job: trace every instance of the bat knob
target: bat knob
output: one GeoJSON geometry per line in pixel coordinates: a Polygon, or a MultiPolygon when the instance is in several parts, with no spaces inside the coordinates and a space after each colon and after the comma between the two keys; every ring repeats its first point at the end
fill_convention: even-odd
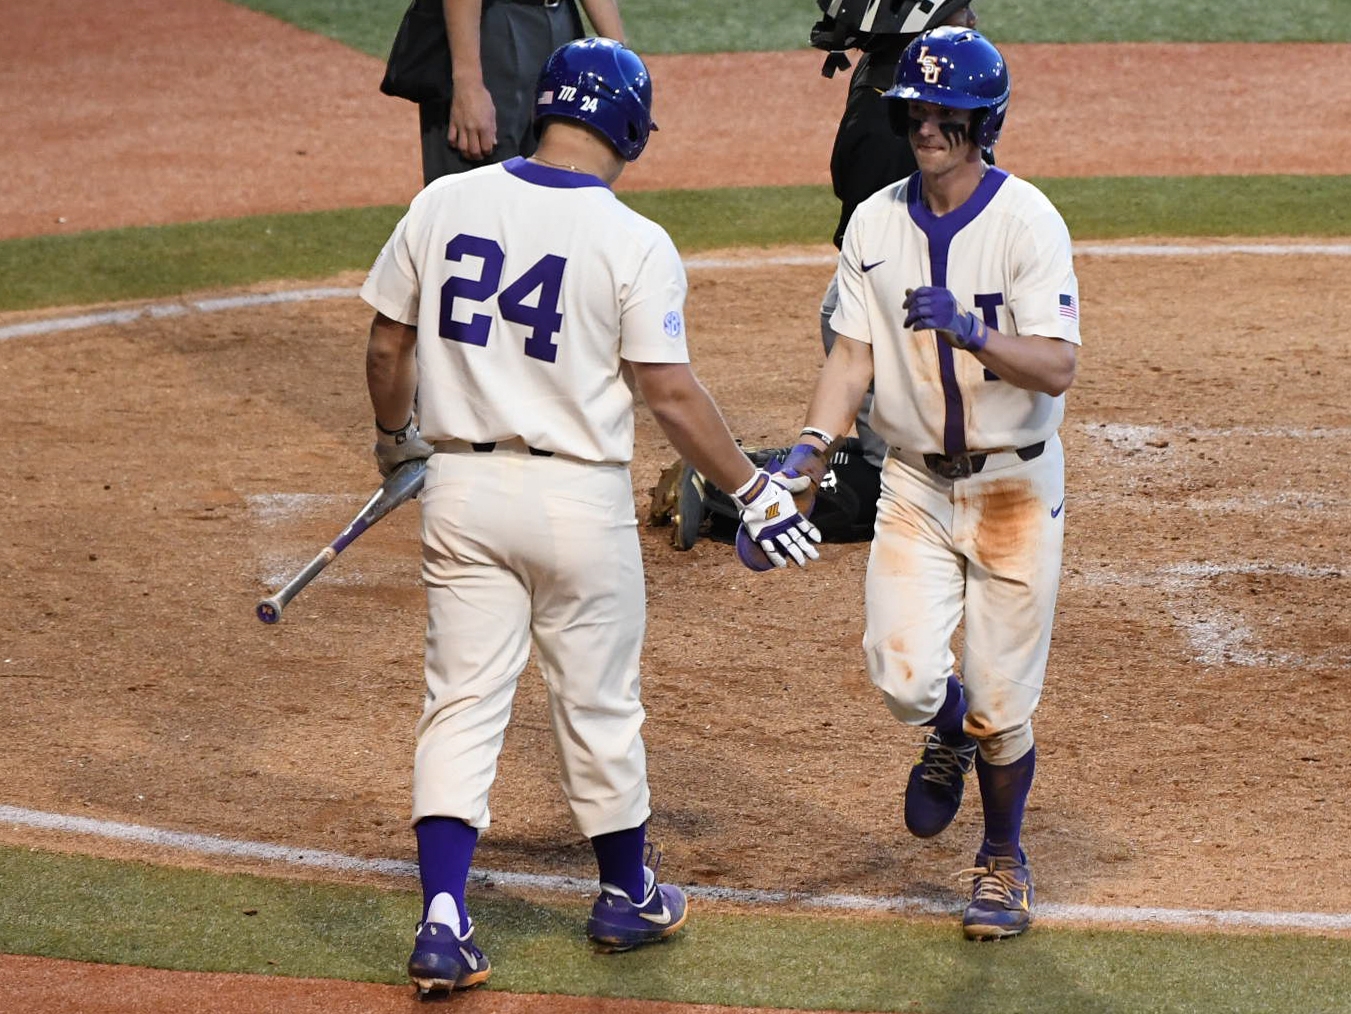
{"type": "Polygon", "coordinates": [[[275,624],[281,619],[281,605],[274,599],[264,599],[257,604],[255,611],[257,617],[262,623],[275,624]]]}

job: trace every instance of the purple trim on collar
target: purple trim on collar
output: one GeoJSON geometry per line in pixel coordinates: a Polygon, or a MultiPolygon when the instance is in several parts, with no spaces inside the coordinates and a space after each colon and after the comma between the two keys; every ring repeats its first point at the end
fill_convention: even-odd
{"type": "Polygon", "coordinates": [[[557,168],[530,161],[524,157],[516,156],[502,163],[504,169],[511,174],[530,183],[542,186],[564,189],[570,189],[590,187],[602,187],[608,189],[608,185],[598,177],[587,173],[557,168]]]}
{"type": "MultiPolygon", "coordinates": [[[[909,178],[907,190],[908,211],[913,221],[926,234],[929,244],[931,284],[937,287],[947,287],[946,273],[950,244],[958,232],[976,218],[989,204],[1010,174],[1004,170],[991,166],[987,170],[972,195],[959,207],[944,215],[936,215],[922,202],[922,176],[918,171],[909,178]]],[[[964,405],[956,374],[953,348],[939,337],[935,337],[945,402],[944,439],[944,453],[950,456],[965,453],[967,449],[964,422],[964,405]]]]}

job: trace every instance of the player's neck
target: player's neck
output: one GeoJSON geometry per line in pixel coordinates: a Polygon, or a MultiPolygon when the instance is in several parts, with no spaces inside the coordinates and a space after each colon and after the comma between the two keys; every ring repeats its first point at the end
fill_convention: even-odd
{"type": "Polygon", "coordinates": [[[960,207],[972,196],[988,168],[983,159],[978,157],[973,161],[962,161],[942,171],[922,174],[921,194],[925,204],[935,215],[942,216],[960,207]]]}
{"type": "Polygon", "coordinates": [[[609,145],[580,126],[574,128],[571,123],[561,122],[549,125],[536,152],[530,156],[531,160],[550,167],[593,175],[612,185],[626,164],[609,145]]]}

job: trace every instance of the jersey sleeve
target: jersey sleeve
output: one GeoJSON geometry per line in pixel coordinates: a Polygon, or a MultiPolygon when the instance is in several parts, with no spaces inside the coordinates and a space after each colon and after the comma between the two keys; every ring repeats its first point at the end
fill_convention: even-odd
{"type": "Polygon", "coordinates": [[[828,323],[835,333],[866,344],[871,344],[871,330],[864,297],[863,274],[861,266],[861,216],[857,213],[851,216],[842,241],[835,278],[837,293],[836,305],[828,323]]]}
{"type": "Polygon", "coordinates": [[[417,326],[420,287],[408,241],[409,215],[405,214],[396,227],[375,261],[360,291],[360,297],[384,316],[408,325],[417,326]]]}
{"type": "Polygon", "coordinates": [[[1047,202],[1045,208],[1026,223],[1017,245],[1017,262],[1014,273],[1010,309],[1019,333],[1058,338],[1077,345],[1081,344],[1079,325],[1079,291],[1072,260],[1072,247],[1069,232],[1059,213],[1047,202]]]}
{"type": "Polygon", "coordinates": [[[687,281],[683,264],[669,237],[662,230],[647,250],[629,284],[620,290],[620,355],[623,360],[646,363],[688,363],[689,359],[684,314],[687,281]]]}

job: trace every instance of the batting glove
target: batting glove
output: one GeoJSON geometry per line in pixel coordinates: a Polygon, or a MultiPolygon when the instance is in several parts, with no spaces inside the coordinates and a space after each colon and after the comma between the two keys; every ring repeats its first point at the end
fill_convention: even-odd
{"type": "Polygon", "coordinates": [[[737,539],[738,556],[750,569],[769,569],[761,564],[766,560],[773,567],[782,568],[788,566],[785,554],[801,567],[806,567],[808,559],[820,559],[814,544],[821,541],[820,531],[797,510],[791,492],[763,470],[757,470],[750,481],[731,495],[740,510],[741,524],[737,539]]]}
{"type": "Polygon", "coordinates": [[[903,307],[909,311],[904,322],[904,327],[934,330],[954,348],[976,352],[982,350],[987,343],[989,332],[984,322],[963,308],[950,290],[940,287],[925,286],[907,290],[903,307]]]}
{"type": "Polygon", "coordinates": [[[776,482],[788,489],[792,495],[798,512],[809,518],[814,505],[815,493],[828,469],[825,453],[811,444],[800,443],[793,446],[781,463],[772,462],[768,468],[776,482]]]}
{"type": "Polygon", "coordinates": [[[430,444],[421,438],[415,420],[410,416],[408,422],[398,430],[390,431],[385,429],[376,421],[377,436],[374,448],[374,456],[381,475],[387,477],[401,464],[410,460],[424,460],[430,457],[434,450],[430,444]]]}

